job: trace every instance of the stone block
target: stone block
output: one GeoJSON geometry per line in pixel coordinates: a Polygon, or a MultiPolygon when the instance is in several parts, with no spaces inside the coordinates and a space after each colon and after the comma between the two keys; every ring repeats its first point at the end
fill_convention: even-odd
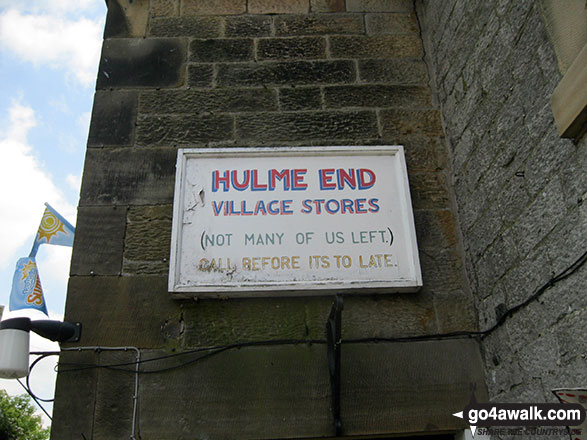
{"type": "Polygon", "coordinates": [[[150,13],[151,18],[160,17],[177,16],[179,12],[179,0],[151,0],[150,13]]]}
{"type": "Polygon", "coordinates": [[[544,249],[550,260],[552,265],[552,271],[558,274],[574,263],[582,254],[587,247],[587,237],[584,232],[587,227],[587,204],[583,202],[577,206],[566,214],[564,221],[559,223],[555,229],[551,232],[538,249],[544,249]]]}
{"type": "Polygon", "coordinates": [[[420,108],[431,107],[431,102],[432,98],[429,89],[425,87],[397,86],[382,85],[351,85],[347,86],[340,86],[324,87],[325,107],[330,108],[359,107],[376,107],[380,108],[397,107],[420,108]]]}
{"type": "Polygon", "coordinates": [[[279,16],[275,18],[275,32],[277,36],[325,35],[338,34],[360,34],[364,33],[364,23],[361,14],[330,14],[326,15],[299,15],[279,16]]]}
{"type": "Polygon", "coordinates": [[[94,98],[94,102],[90,127],[88,138],[88,146],[128,146],[132,145],[134,139],[135,125],[137,110],[137,101],[138,99],[136,91],[128,91],[115,90],[111,91],[96,91],[94,98]]]}
{"type": "Polygon", "coordinates": [[[282,141],[315,141],[321,139],[332,139],[375,138],[379,135],[375,113],[370,111],[332,112],[321,111],[319,112],[267,113],[237,118],[237,137],[242,140],[271,142],[282,141]]]}
{"type": "Polygon", "coordinates": [[[301,61],[279,62],[247,64],[248,63],[222,64],[218,65],[217,83],[221,86],[258,86],[281,85],[306,85],[349,83],[355,80],[355,71],[353,61],[301,61]]]}
{"type": "Polygon", "coordinates": [[[271,35],[272,18],[267,16],[260,16],[246,15],[244,16],[229,16],[225,17],[225,36],[229,38],[236,37],[267,37],[271,35]]]}
{"type": "MultiPolygon", "coordinates": [[[[536,195],[553,177],[564,171],[565,168],[573,169],[573,159],[581,159],[581,155],[586,155],[586,153],[580,151],[570,140],[560,139],[554,130],[550,130],[538,145],[536,145],[524,167],[524,178],[526,179],[529,193],[532,196],[536,195]]],[[[575,176],[582,188],[577,192],[581,194],[585,192],[585,186],[581,185],[586,179],[580,173],[575,176]]]]}
{"type": "Polygon", "coordinates": [[[99,369],[98,372],[96,392],[96,403],[94,417],[94,428],[92,438],[96,440],[106,440],[127,438],[131,436],[132,428],[135,387],[134,362],[136,362],[136,353],[133,349],[126,351],[103,351],[99,353],[98,363],[104,365],[129,364],[123,366],[124,371],[107,368],[99,369]]]}
{"type": "Polygon", "coordinates": [[[454,431],[465,427],[463,421],[451,415],[462,410],[469,401],[472,387],[476,387],[476,396],[479,401],[486,401],[487,397],[482,364],[478,343],[472,340],[452,340],[409,343],[381,344],[343,344],[342,348],[341,397],[341,416],[345,435],[363,435],[421,433],[433,431],[454,431]],[[418,384],[419,399],[414,399],[414,384],[418,384]]]}
{"type": "Polygon", "coordinates": [[[528,206],[530,199],[526,186],[525,179],[515,176],[505,185],[505,189],[498,195],[496,202],[500,213],[501,219],[505,226],[509,226],[513,224],[524,209],[528,206]]]}
{"type": "Polygon", "coordinates": [[[82,339],[84,346],[134,346],[142,348],[163,348],[168,342],[163,329],[166,322],[180,322],[181,310],[179,304],[173,300],[167,290],[167,276],[105,276],[85,277],[77,276],[70,279],[68,290],[68,299],[66,307],[66,320],[73,322],[83,322],[83,332],[82,339]],[[90,303],[100,302],[100,307],[88,307],[90,303]]]}
{"type": "Polygon", "coordinates": [[[425,65],[423,61],[419,60],[385,59],[370,59],[368,60],[359,60],[359,76],[361,82],[393,83],[407,85],[423,85],[427,84],[428,78],[425,65]]]}
{"type": "Polygon", "coordinates": [[[257,59],[263,60],[308,59],[318,59],[326,57],[326,40],[321,37],[303,37],[301,38],[263,38],[258,40],[257,45],[257,59]]]}
{"type": "Polygon", "coordinates": [[[453,214],[449,209],[443,209],[439,210],[414,210],[414,217],[418,246],[419,250],[450,248],[456,246],[457,240],[456,235],[456,231],[453,214]]]}
{"type": "Polygon", "coordinates": [[[468,220],[466,224],[467,227],[464,233],[467,243],[466,247],[472,259],[476,262],[495,239],[502,233],[504,228],[498,205],[492,202],[486,209],[482,211],[471,226],[468,220]]]}
{"type": "Polygon", "coordinates": [[[129,87],[173,87],[183,84],[183,68],[186,56],[186,46],[180,39],[112,39],[104,41],[101,60],[98,72],[97,89],[129,87]]]}
{"type": "Polygon", "coordinates": [[[365,18],[366,22],[366,30],[368,35],[402,34],[405,33],[418,33],[419,31],[417,19],[414,14],[404,13],[386,13],[380,14],[366,14],[365,18]]]}
{"type": "Polygon", "coordinates": [[[117,275],[121,273],[122,262],[123,242],[125,234],[126,218],[126,207],[116,206],[105,206],[103,207],[79,207],[77,220],[75,241],[70,272],[70,276],[83,275],[117,275]]]}
{"type": "Polygon", "coordinates": [[[321,90],[319,88],[309,87],[300,88],[298,87],[294,88],[279,88],[279,101],[280,109],[284,111],[311,110],[319,110],[322,106],[321,90]]]}
{"type": "Polygon", "coordinates": [[[414,209],[426,209],[449,208],[449,199],[443,174],[436,172],[412,172],[409,176],[411,199],[412,197],[412,205],[414,209]]]}
{"type": "Polygon", "coordinates": [[[219,17],[161,17],[151,19],[149,35],[156,37],[180,37],[203,38],[211,38],[220,37],[222,21],[219,17]]]}
{"type": "Polygon", "coordinates": [[[477,275],[479,286],[478,296],[485,297],[490,293],[492,289],[507,271],[516,264],[520,257],[516,245],[515,240],[510,229],[498,235],[478,261],[477,275]]]}
{"type": "MultiPolygon", "coordinates": [[[[177,367],[164,374],[146,374],[141,376],[141,388],[151,391],[140,397],[140,424],[142,437],[152,439],[187,438],[227,439],[242,438],[270,439],[292,437],[319,437],[328,436],[332,429],[330,387],[325,345],[290,345],[250,347],[219,352],[200,361],[196,358],[211,352],[197,353],[149,363],[149,369],[177,367]]],[[[144,352],[144,359],[160,357],[168,354],[162,350],[144,352]]]]}
{"type": "Polygon", "coordinates": [[[349,296],[344,298],[344,309],[342,313],[342,340],[347,340],[367,338],[386,338],[415,336],[438,333],[437,318],[431,296],[425,292],[416,293],[379,295],[370,297],[349,296]]]}
{"type": "Polygon", "coordinates": [[[555,177],[537,196],[533,203],[527,208],[521,216],[519,221],[512,227],[512,233],[515,238],[517,247],[522,256],[527,254],[548,234],[555,228],[558,223],[564,219],[566,212],[561,184],[559,179],[555,177]]]}
{"type": "Polygon", "coordinates": [[[163,116],[143,116],[139,118],[137,129],[137,145],[144,146],[154,145],[165,146],[204,144],[210,142],[233,139],[233,117],[228,115],[195,116],[188,118],[178,115],[167,115],[163,116]]]}
{"type": "MultiPolygon", "coordinates": [[[[185,324],[184,346],[188,348],[227,345],[236,343],[269,340],[303,339],[308,338],[308,324],[306,314],[306,308],[314,305],[312,299],[302,298],[271,298],[259,299],[252,298],[248,299],[214,300],[200,300],[194,304],[185,306],[183,317],[185,324]]],[[[328,311],[326,311],[326,316],[319,324],[324,327],[328,311]]],[[[324,335],[320,334],[317,339],[322,339],[324,335]]]]}
{"type": "Polygon", "coordinates": [[[309,0],[248,0],[248,13],[253,14],[305,14],[309,12],[309,0]]]}
{"type": "Polygon", "coordinates": [[[347,11],[358,12],[406,12],[408,13],[413,11],[413,3],[408,0],[346,0],[346,7],[347,11]]]}
{"type": "MultiPolygon", "coordinates": [[[[445,150],[444,146],[440,138],[436,137],[431,137],[419,135],[411,135],[409,136],[402,136],[401,140],[403,144],[408,173],[415,171],[426,171],[431,172],[446,168],[447,166],[441,153],[445,150]]],[[[383,141],[388,141],[384,137],[383,141]]]]}
{"type": "Polygon", "coordinates": [[[213,66],[209,64],[188,64],[188,86],[193,87],[212,87],[214,78],[214,73],[213,66]]]}
{"type": "Polygon", "coordinates": [[[86,159],[80,199],[80,206],[105,205],[130,205],[172,203],[175,175],[176,151],[170,148],[156,149],[149,148],[133,149],[89,149],[86,154],[86,159]]]}
{"type": "Polygon", "coordinates": [[[538,249],[520,260],[515,266],[510,267],[508,271],[502,279],[502,283],[506,292],[508,292],[507,305],[509,307],[515,306],[523,302],[533,294],[538,288],[546,283],[553,276],[553,270],[547,254],[542,249],[538,249]]]}
{"type": "Polygon", "coordinates": [[[435,295],[458,291],[463,288],[463,282],[461,274],[461,261],[459,256],[454,248],[447,249],[425,250],[419,252],[420,263],[421,267],[424,288],[430,290],[435,295]]]}
{"type": "Polygon", "coordinates": [[[420,110],[398,109],[381,110],[380,119],[384,136],[391,136],[417,134],[431,136],[443,136],[443,130],[439,112],[435,110],[420,110]]]}
{"type": "Polygon", "coordinates": [[[126,231],[124,242],[123,264],[122,269],[123,274],[167,274],[169,269],[169,260],[171,236],[172,205],[158,205],[156,206],[132,206],[128,211],[126,231]]]}
{"type": "Polygon", "coordinates": [[[94,423],[94,412],[98,369],[86,369],[75,371],[65,372],[65,370],[74,370],[77,366],[97,364],[98,355],[92,351],[73,352],[62,351],[59,356],[60,367],[56,383],[53,422],[51,428],[51,435],[55,438],[71,438],[78,436],[92,438],[94,423]]]}
{"type": "Polygon", "coordinates": [[[166,90],[142,92],[139,101],[139,108],[142,115],[153,114],[167,114],[171,113],[186,114],[229,112],[255,112],[277,110],[277,95],[276,90],[260,88],[239,89],[235,88],[227,88],[225,89],[195,90],[166,90]]]}
{"type": "Polygon", "coordinates": [[[367,58],[371,59],[384,58],[422,58],[422,43],[418,35],[384,35],[382,36],[334,36],[330,37],[330,53],[333,58],[367,58]]]}
{"type": "Polygon", "coordinates": [[[247,0],[181,0],[181,15],[189,16],[190,15],[224,15],[245,14],[247,7],[247,0]]]}
{"type": "Polygon", "coordinates": [[[310,11],[314,13],[345,12],[345,0],[310,0],[310,11]]]}
{"type": "Polygon", "coordinates": [[[474,307],[473,298],[462,290],[456,290],[449,292],[444,292],[440,294],[435,293],[434,298],[434,306],[438,321],[439,333],[445,333],[468,331],[478,331],[478,322],[474,307]]]}
{"type": "Polygon", "coordinates": [[[190,53],[189,60],[195,62],[227,62],[248,61],[253,59],[253,39],[236,38],[234,39],[220,39],[192,40],[190,44],[190,53]]]}

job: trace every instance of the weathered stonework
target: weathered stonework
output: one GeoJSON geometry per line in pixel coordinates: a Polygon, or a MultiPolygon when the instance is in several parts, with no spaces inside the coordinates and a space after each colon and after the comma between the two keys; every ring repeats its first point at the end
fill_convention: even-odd
{"type": "MultiPolygon", "coordinates": [[[[551,95],[560,79],[556,56],[542,20],[537,2],[468,2],[459,0],[438,2],[425,0],[418,3],[427,61],[440,104],[452,169],[451,179],[457,204],[468,275],[482,330],[492,327],[508,309],[522,303],[583,255],[587,247],[585,199],[587,184],[584,170],[587,157],[586,137],[576,143],[558,137],[549,102],[551,95]]],[[[482,341],[489,397],[496,401],[521,402],[557,402],[550,389],[581,386],[587,381],[585,335],[587,331],[585,291],[587,273],[584,267],[549,289],[536,301],[532,302],[505,321],[503,325],[482,341]]]]}
{"type": "MultiPolygon", "coordinates": [[[[395,339],[478,329],[476,316],[466,277],[458,225],[449,192],[450,167],[441,115],[429,79],[415,10],[411,1],[265,0],[150,0],[144,36],[137,37],[121,28],[106,34],[99,73],[79,208],[78,222],[65,319],[84,322],[83,346],[136,346],[147,361],[140,366],[137,429],[144,439],[211,438],[305,438],[333,436],[331,392],[324,329],[333,297],[214,300],[174,300],[168,291],[167,279],[177,148],[340,145],[404,145],[417,233],[424,286],[418,293],[345,297],[342,330],[343,345],[341,411],[344,436],[436,434],[455,431],[466,426],[450,414],[462,410],[476,385],[479,399],[486,397],[478,342],[472,339],[391,342],[395,339]],[[209,352],[192,350],[245,343],[197,361],[209,352]],[[422,393],[423,399],[413,399],[414,388],[422,393]],[[146,373],[161,368],[170,368],[165,373],[146,373]]],[[[133,375],[126,372],[91,369],[87,372],[59,373],[53,438],[128,438],[132,421],[133,375]],[[76,405],[77,387],[85,393],[76,405]]],[[[67,362],[132,364],[132,353],[66,353],[67,362]]],[[[502,214],[514,209],[517,200],[503,196],[502,214]]],[[[124,9],[112,7],[110,13],[116,19],[124,9]]],[[[470,181],[481,182],[488,178],[481,172],[470,181]]],[[[492,240],[477,248],[483,255],[492,240]]],[[[561,173],[561,183],[571,178],[561,173]]],[[[475,97],[466,95],[471,107],[475,97]]]]}

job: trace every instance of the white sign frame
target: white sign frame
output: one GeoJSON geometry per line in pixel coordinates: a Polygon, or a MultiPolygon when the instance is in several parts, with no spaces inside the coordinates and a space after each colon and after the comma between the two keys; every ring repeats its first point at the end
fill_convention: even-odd
{"type": "MultiPolygon", "coordinates": [[[[190,297],[206,298],[325,295],[335,293],[356,293],[361,294],[417,291],[422,285],[422,279],[403,146],[334,146],[336,147],[212,148],[179,149],[177,159],[169,274],[169,291],[179,298],[190,297]],[[237,201],[232,204],[227,200],[211,200],[215,197],[239,195],[231,185],[231,169],[241,164],[282,162],[275,169],[282,167],[285,159],[295,159],[306,164],[316,162],[321,166],[315,168],[319,177],[309,177],[300,171],[297,182],[301,186],[332,185],[338,181],[338,191],[365,190],[361,195],[374,191],[375,178],[371,184],[368,171],[353,176],[359,183],[354,188],[338,174],[334,175],[324,168],[352,158],[368,161],[376,168],[380,162],[390,165],[380,177],[390,188],[389,192],[380,186],[376,195],[382,194],[384,198],[351,199],[354,204],[343,211],[343,200],[329,205],[329,213],[339,207],[338,215],[328,215],[323,209],[318,216],[319,206],[326,206],[311,199],[304,199],[301,211],[299,203],[273,204],[272,208],[278,211],[288,220],[296,217],[301,224],[307,217],[299,212],[315,209],[310,217],[331,226],[340,223],[355,224],[355,220],[381,218],[382,225],[388,219],[384,216],[393,213],[394,229],[400,229],[400,233],[393,233],[391,228],[363,231],[357,222],[357,231],[340,231],[343,236],[336,236],[334,231],[324,233],[325,239],[331,238],[333,246],[335,237],[356,244],[368,253],[369,248],[385,246],[401,247],[400,256],[394,253],[348,256],[349,271],[335,270],[335,263],[340,268],[348,268],[340,255],[322,252],[332,267],[332,274],[327,278],[316,275],[323,260],[315,259],[316,255],[283,257],[284,254],[302,253],[302,244],[293,241],[293,231],[276,233],[280,242],[290,240],[270,257],[238,257],[240,247],[235,245],[237,256],[229,263],[216,257],[211,254],[220,244],[221,233],[206,232],[204,224],[230,223],[235,211],[237,216],[235,222],[246,220],[239,216],[238,209],[245,213],[251,212],[253,204],[239,206],[237,201]],[[207,175],[198,169],[219,169],[207,175]],[[204,228],[199,241],[196,232],[198,227],[204,228]],[[373,267],[373,278],[363,269],[373,267]],[[309,273],[308,269],[314,262],[317,266],[309,273]],[[359,212],[373,215],[359,217],[359,212]],[[228,180],[222,180],[227,177],[220,170],[228,172],[228,180]],[[402,276],[387,275],[395,271],[402,276]],[[393,202],[394,208],[385,208],[393,202]],[[283,273],[285,278],[277,279],[283,273]],[[296,272],[288,278],[287,274],[296,272]],[[196,261],[200,262],[196,270],[196,261]],[[312,200],[313,205],[305,200],[312,200]]],[[[293,190],[294,168],[290,180],[280,179],[281,191],[272,188],[271,199],[292,198],[293,190]]],[[[242,183],[250,182],[250,189],[262,187],[262,172],[253,176],[253,169],[247,181],[247,170],[244,168],[236,173],[242,172],[242,183]]],[[[269,218],[276,224],[275,216],[266,216],[257,201],[254,218],[264,222],[269,218]]],[[[232,233],[224,233],[223,246],[228,236],[230,247],[238,241],[232,233]]],[[[243,232],[245,242],[253,235],[243,232]]],[[[296,239],[303,238],[303,232],[297,232],[296,239]]],[[[360,171],[346,167],[347,173],[360,171]]],[[[265,176],[267,183],[272,174],[265,176]]],[[[250,246],[254,239],[247,242],[250,246]]]]}

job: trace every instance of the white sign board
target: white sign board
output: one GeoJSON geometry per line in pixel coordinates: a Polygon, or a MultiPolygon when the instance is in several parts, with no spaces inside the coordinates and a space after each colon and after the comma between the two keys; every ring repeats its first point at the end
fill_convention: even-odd
{"type": "Polygon", "coordinates": [[[176,176],[169,284],[169,290],[185,296],[215,297],[236,296],[318,295],[329,292],[358,293],[416,291],[422,284],[403,147],[399,146],[371,147],[303,147],[281,148],[179,149],[176,176]]]}

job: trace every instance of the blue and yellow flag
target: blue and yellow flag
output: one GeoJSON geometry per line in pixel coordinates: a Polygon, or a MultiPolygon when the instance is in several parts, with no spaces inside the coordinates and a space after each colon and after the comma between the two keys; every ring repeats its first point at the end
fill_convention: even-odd
{"type": "Polygon", "coordinates": [[[20,258],[17,262],[13,279],[12,288],[10,296],[10,311],[28,308],[39,310],[49,316],[44,298],[35,258],[33,257],[20,258]]]}
{"type": "Polygon", "coordinates": [[[34,257],[36,256],[39,246],[44,243],[53,245],[72,246],[75,232],[75,228],[47,203],[45,203],[46,207],[34,241],[33,247],[29,256],[34,257]]]}

